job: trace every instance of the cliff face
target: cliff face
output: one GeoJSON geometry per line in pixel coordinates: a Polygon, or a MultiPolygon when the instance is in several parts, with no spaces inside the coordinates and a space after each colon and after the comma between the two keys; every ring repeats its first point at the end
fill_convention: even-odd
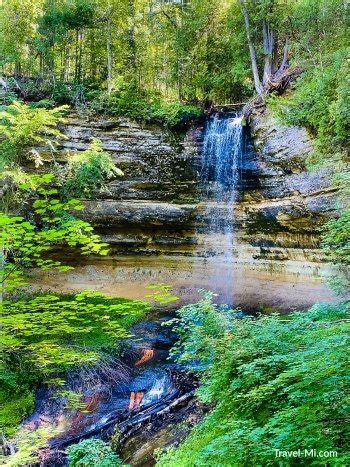
{"type": "Polygon", "coordinates": [[[307,264],[315,272],[326,259],[319,247],[321,230],[325,222],[339,214],[340,207],[337,195],[337,189],[331,186],[331,172],[324,168],[314,172],[307,172],[304,162],[314,149],[312,140],[304,128],[280,126],[268,111],[255,111],[251,120],[251,132],[256,152],[258,188],[242,193],[242,201],[237,208],[242,216],[242,240],[257,247],[257,257],[263,259],[280,260],[287,271],[292,261],[300,261],[299,265],[293,264],[302,274],[307,264]]]}
{"type": "Polygon", "coordinates": [[[85,209],[80,215],[91,222],[102,236],[112,246],[110,258],[92,258],[82,261],[75,256],[70,260],[77,265],[74,271],[61,275],[52,273],[39,276],[40,285],[68,291],[86,288],[98,289],[112,294],[140,298],[147,293],[146,286],[151,283],[167,283],[173,285],[184,301],[195,299],[199,288],[213,289],[220,293],[229,287],[233,289],[235,305],[246,308],[273,307],[284,310],[309,306],[312,302],[333,299],[333,295],[320,279],[320,274],[330,269],[318,247],[320,226],[328,219],[336,215],[336,192],[330,186],[330,174],[325,170],[309,174],[305,169],[305,160],[312,150],[312,141],[303,128],[281,128],[267,112],[255,112],[252,117],[250,128],[255,151],[246,134],[248,147],[246,160],[240,162],[240,186],[234,214],[235,244],[234,264],[224,264],[223,257],[226,247],[223,235],[211,234],[207,228],[210,210],[198,177],[202,128],[196,128],[183,135],[174,135],[156,126],[144,126],[122,119],[91,121],[71,118],[65,130],[68,139],[63,143],[58,159],[65,161],[65,150],[84,150],[93,136],[101,139],[103,147],[110,152],[116,165],[124,171],[124,177],[110,182],[108,192],[101,194],[97,200],[85,201],[85,209]],[[228,285],[229,269],[235,272],[228,285]]]}

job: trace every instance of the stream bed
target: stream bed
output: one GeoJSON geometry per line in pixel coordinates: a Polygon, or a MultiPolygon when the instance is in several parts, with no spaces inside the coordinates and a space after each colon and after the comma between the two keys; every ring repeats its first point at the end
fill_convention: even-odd
{"type": "Polygon", "coordinates": [[[69,375],[63,391],[54,390],[51,385],[42,387],[37,391],[36,406],[33,414],[23,423],[22,431],[32,432],[45,426],[53,434],[49,436],[48,447],[39,451],[40,466],[47,467],[67,466],[65,449],[70,445],[89,438],[98,438],[110,442],[125,463],[132,466],[150,466],[155,464],[154,450],[178,443],[188,432],[190,427],[199,421],[203,414],[203,409],[195,398],[196,381],[194,377],[169,358],[169,349],[176,340],[176,336],[169,325],[163,325],[173,317],[158,311],[149,315],[147,319],[134,325],[131,331],[133,335],[121,343],[121,352],[118,358],[112,358],[96,368],[87,368],[69,375]],[[70,400],[70,393],[79,394],[79,400],[70,400]]]}

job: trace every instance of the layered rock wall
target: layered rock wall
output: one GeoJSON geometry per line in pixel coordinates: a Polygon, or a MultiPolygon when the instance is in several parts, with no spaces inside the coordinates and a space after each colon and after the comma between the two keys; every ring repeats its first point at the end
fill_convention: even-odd
{"type": "Polygon", "coordinates": [[[99,289],[111,294],[142,298],[147,292],[147,284],[165,282],[173,285],[184,301],[196,299],[198,288],[216,289],[219,294],[229,287],[233,289],[236,305],[246,308],[272,307],[283,310],[306,307],[315,302],[335,298],[319,276],[330,268],[319,246],[319,231],[326,220],[338,214],[337,193],[331,186],[329,172],[324,169],[312,174],[306,171],[304,162],[313,149],[312,141],[304,129],[292,127],[286,128],[280,126],[269,113],[255,111],[246,132],[247,155],[240,163],[239,195],[235,207],[233,222],[235,231],[234,264],[226,264],[224,260],[226,244],[223,235],[210,233],[207,228],[210,204],[199,181],[201,136],[201,127],[192,129],[185,135],[177,135],[156,126],[145,126],[123,119],[93,121],[71,118],[65,129],[67,137],[57,158],[64,163],[66,152],[86,149],[92,136],[101,139],[103,148],[110,152],[116,165],[124,171],[124,176],[110,182],[107,191],[94,200],[86,200],[82,216],[91,222],[102,236],[111,246],[111,255],[107,258],[90,258],[83,261],[75,255],[70,260],[77,266],[74,271],[59,276],[52,273],[40,277],[40,285],[72,291],[84,288],[99,289]],[[233,268],[234,274],[232,282],[228,284],[226,279],[233,268]]]}

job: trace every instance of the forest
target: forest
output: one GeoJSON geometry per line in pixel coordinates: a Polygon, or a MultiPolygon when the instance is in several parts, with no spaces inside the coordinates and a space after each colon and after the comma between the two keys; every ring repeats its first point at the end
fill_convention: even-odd
{"type": "Polygon", "coordinates": [[[0,5],[0,148],[1,328],[0,401],[1,463],[10,466],[104,467],[111,466],[243,466],[346,465],[350,462],[349,409],[349,267],[350,259],[349,154],[348,137],[350,132],[349,5],[347,0],[1,0],[0,5]]]}

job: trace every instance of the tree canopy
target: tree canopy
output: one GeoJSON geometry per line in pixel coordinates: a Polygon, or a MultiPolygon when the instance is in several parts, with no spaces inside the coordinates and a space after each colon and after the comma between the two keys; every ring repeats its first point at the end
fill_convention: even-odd
{"type": "Polygon", "coordinates": [[[340,0],[253,0],[202,0],[180,1],[132,0],[36,0],[32,1],[4,0],[1,7],[0,44],[1,62],[4,74],[41,78],[43,89],[50,90],[55,100],[81,99],[79,84],[85,84],[85,98],[91,99],[101,86],[110,94],[128,86],[159,93],[165,98],[187,102],[210,100],[221,102],[244,99],[252,94],[254,87],[258,91],[289,65],[300,64],[304,66],[322,64],[325,55],[346,45],[347,2],[340,0]]]}

